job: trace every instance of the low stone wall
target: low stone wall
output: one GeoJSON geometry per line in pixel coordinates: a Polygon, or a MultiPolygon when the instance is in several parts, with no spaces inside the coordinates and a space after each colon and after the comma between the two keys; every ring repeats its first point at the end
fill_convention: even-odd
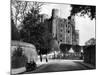
{"type": "Polygon", "coordinates": [[[35,65],[33,65],[33,62],[36,64],[37,59],[38,57],[35,46],[31,44],[23,42],[16,41],[12,41],[11,44],[11,72],[17,74],[15,73],[20,73],[26,71],[26,67],[28,66],[30,68],[32,66],[35,67],[33,66],[37,66],[35,65]],[[28,63],[32,63],[32,64],[30,67],[30,64],[28,63]],[[21,67],[21,71],[19,71],[20,69],[21,67]]]}

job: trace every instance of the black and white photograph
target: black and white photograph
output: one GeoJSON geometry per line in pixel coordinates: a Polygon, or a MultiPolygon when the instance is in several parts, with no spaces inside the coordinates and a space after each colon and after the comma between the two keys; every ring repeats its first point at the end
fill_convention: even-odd
{"type": "Polygon", "coordinates": [[[44,73],[70,71],[89,70],[95,70],[96,68],[96,6],[94,5],[89,5],[65,3],[46,2],[18,0],[11,0],[10,4],[10,8],[11,34],[11,42],[10,55],[11,63],[10,61],[11,67],[11,73],[12,75],[21,74],[25,74],[44,73]]]}

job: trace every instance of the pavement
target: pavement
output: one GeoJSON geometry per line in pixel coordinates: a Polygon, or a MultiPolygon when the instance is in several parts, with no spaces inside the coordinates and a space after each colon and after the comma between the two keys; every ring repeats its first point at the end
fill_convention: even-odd
{"type": "Polygon", "coordinates": [[[38,65],[37,69],[33,71],[29,72],[26,72],[26,74],[34,73],[38,73],[51,72],[55,72],[64,71],[68,71],[81,70],[94,69],[94,67],[89,65],[89,64],[84,63],[83,60],[49,60],[47,63],[44,59],[42,63],[38,61],[37,65],[38,65]]]}

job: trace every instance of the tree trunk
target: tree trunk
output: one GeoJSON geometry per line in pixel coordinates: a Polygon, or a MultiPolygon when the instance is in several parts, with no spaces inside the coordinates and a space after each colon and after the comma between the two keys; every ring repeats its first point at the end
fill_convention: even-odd
{"type": "Polygon", "coordinates": [[[54,53],[54,60],[55,58],[55,51],[54,53]]]}
{"type": "Polygon", "coordinates": [[[42,63],[42,55],[40,53],[40,60],[42,63]]]}
{"type": "Polygon", "coordinates": [[[47,53],[46,55],[46,62],[48,62],[47,53]]]}

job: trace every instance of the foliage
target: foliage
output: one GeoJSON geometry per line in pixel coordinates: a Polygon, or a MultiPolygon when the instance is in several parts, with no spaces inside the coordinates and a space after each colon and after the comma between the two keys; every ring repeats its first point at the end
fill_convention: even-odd
{"type": "Polygon", "coordinates": [[[19,40],[20,38],[20,36],[18,30],[15,25],[13,21],[13,19],[11,19],[11,40],[19,40]]]}
{"type": "Polygon", "coordinates": [[[59,45],[56,39],[53,38],[50,43],[50,45],[52,49],[52,51],[60,51],[59,45]]]}
{"type": "Polygon", "coordinates": [[[27,72],[35,70],[36,68],[37,67],[35,62],[34,61],[31,63],[27,63],[26,68],[26,70],[27,72]]]}
{"type": "Polygon", "coordinates": [[[24,19],[25,13],[27,8],[27,2],[26,1],[11,0],[11,17],[13,19],[14,23],[19,30],[21,26],[19,25],[19,23],[21,24],[22,21],[24,19]],[[19,23],[18,22],[19,22],[19,23]]]}
{"type": "Polygon", "coordinates": [[[19,47],[13,52],[13,56],[22,56],[23,49],[20,47],[19,47]]]}
{"type": "Polygon", "coordinates": [[[12,57],[11,58],[11,67],[13,68],[17,68],[24,67],[26,65],[27,61],[27,57],[26,56],[22,54],[22,50],[23,51],[21,47],[18,47],[13,53],[12,57]]]}
{"type": "Polygon", "coordinates": [[[96,45],[96,39],[94,38],[89,39],[86,43],[85,41],[85,45],[96,45]]]}
{"type": "Polygon", "coordinates": [[[81,50],[81,46],[77,45],[73,45],[72,47],[75,52],[80,52],[81,50]]]}
{"type": "Polygon", "coordinates": [[[29,11],[30,13],[30,11],[34,6],[35,9],[40,11],[41,6],[45,3],[43,3],[32,1],[23,1],[15,0],[11,0],[11,17],[14,21],[14,23],[19,30],[22,28],[23,23],[22,23],[24,19],[24,18],[29,11]]]}
{"type": "Polygon", "coordinates": [[[35,45],[38,51],[40,48],[48,48],[49,47],[49,43],[52,38],[51,34],[48,27],[48,22],[49,24],[48,20],[46,20],[43,22],[40,21],[40,16],[42,15],[39,14],[39,10],[37,10],[33,8],[32,8],[30,12],[30,14],[29,12],[25,18],[24,17],[23,23],[23,27],[21,31],[20,30],[21,35],[21,39],[25,42],[31,43],[35,45]]]}
{"type": "Polygon", "coordinates": [[[81,14],[80,16],[84,16],[86,13],[91,19],[92,20],[94,18],[96,18],[96,6],[92,6],[82,5],[71,5],[72,9],[71,11],[71,15],[74,15],[78,13],[82,13],[81,14]]]}
{"type": "Polygon", "coordinates": [[[60,47],[61,51],[64,53],[68,52],[69,50],[72,46],[73,45],[65,44],[61,44],[60,47]]]}

